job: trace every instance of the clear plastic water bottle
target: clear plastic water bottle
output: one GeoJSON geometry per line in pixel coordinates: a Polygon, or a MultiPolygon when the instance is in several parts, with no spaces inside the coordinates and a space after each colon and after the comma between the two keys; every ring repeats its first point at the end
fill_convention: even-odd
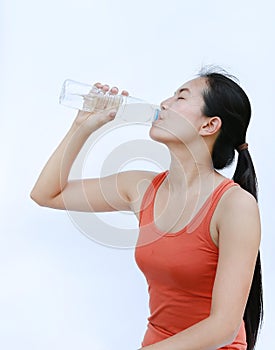
{"type": "Polygon", "coordinates": [[[113,95],[109,93],[105,93],[100,89],[94,86],[67,79],[63,84],[59,100],[62,105],[88,112],[98,112],[102,110],[113,109],[117,109],[116,117],[128,122],[152,122],[158,118],[159,110],[159,106],[154,105],[134,97],[121,95],[113,95]]]}

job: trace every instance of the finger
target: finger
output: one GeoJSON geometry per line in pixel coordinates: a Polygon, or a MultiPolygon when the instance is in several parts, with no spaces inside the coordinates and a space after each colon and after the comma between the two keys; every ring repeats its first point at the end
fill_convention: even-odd
{"type": "Polygon", "coordinates": [[[102,89],[103,92],[105,92],[109,91],[109,85],[105,84],[104,84],[101,89],[102,89]]]}
{"type": "Polygon", "coordinates": [[[111,110],[110,110],[108,114],[110,118],[113,118],[111,119],[115,118],[117,111],[113,109],[111,110]]]}
{"type": "Polygon", "coordinates": [[[117,87],[113,87],[110,89],[110,93],[115,95],[118,94],[118,88],[117,87]]]}
{"type": "Polygon", "coordinates": [[[120,93],[125,96],[129,96],[129,95],[128,91],[124,90],[120,93]]]}
{"type": "Polygon", "coordinates": [[[99,82],[98,82],[93,85],[100,89],[103,87],[103,86],[104,85],[99,82]]]}

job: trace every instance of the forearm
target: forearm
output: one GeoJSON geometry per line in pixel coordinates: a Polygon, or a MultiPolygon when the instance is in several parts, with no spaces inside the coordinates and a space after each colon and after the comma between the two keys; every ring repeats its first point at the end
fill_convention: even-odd
{"type": "Polygon", "coordinates": [[[31,193],[31,197],[36,201],[42,204],[62,192],[68,181],[69,174],[72,166],[77,156],[90,134],[83,128],[74,122],[64,138],[47,162],[42,171],[31,193]]]}
{"type": "MultiPolygon", "coordinates": [[[[79,152],[90,135],[95,131],[107,123],[113,120],[117,111],[116,109],[103,108],[102,110],[91,113],[83,111],[79,111],[72,126],[56,150],[52,155],[46,164],[41,173],[31,193],[31,198],[41,205],[53,204],[51,200],[61,193],[67,185],[70,171],[73,164],[79,152]]],[[[105,93],[118,94],[118,89],[114,87],[109,92],[109,86],[98,83],[94,85],[105,93]]],[[[128,92],[122,91],[123,95],[128,96],[128,92]]]]}
{"type": "Polygon", "coordinates": [[[227,344],[232,343],[234,339],[237,334],[238,329],[234,330],[230,329],[229,328],[227,323],[210,316],[202,321],[177,334],[155,344],[148,346],[143,347],[142,350],[215,350],[227,344]]]}

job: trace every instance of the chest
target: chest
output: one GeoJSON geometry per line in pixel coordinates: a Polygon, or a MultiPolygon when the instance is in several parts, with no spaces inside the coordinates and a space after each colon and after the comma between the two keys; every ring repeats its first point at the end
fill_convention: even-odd
{"type": "MultiPolygon", "coordinates": [[[[212,284],[214,280],[216,272],[218,257],[218,250],[213,247],[205,237],[205,232],[196,232],[192,233],[184,233],[160,237],[149,244],[145,245],[137,245],[135,253],[135,258],[139,267],[146,277],[149,284],[160,285],[164,285],[175,288],[195,291],[200,285],[199,289],[202,290],[212,284]]],[[[141,229],[140,235],[146,235],[146,229],[141,229]]]]}
{"type": "Polygon", "coordinates": [[[193,221],[202,207],[205,201],[205,197],[194,194],[188,195],[185,193],[180,193],[172,195],[165,191],[159,190],[156,194],[154,199],[152,203],[152,215],[156,226],[160,231],[170,233],[176,233],[181,230],[182,230],[190,223],[193,221]]]}
{"type": "MultiPolygon", "coordinates": [[[[159,188],[155,195],[151,197],[149,204],[147,202],[149,214],[151,216],[155,226],[158,231],[163,233],[176,234],[181,231],[186,230],[195,226],[203,219],[207,212],[211,203],[209,199],[209,192],[205,191],[202,191],[194,193],[180,193],[172,195],[169,191],[159,188]]],[[[209,233],[212,240],[215,245],[218,246],[218,232],[216,224],[216,216],[214,215],[209,224],[209,233]]]]}

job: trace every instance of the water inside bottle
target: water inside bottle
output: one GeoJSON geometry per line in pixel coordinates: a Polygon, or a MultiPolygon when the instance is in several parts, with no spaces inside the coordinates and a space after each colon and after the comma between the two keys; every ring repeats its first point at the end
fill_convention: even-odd
{"type": "Polygon", "coordinates": [[[123,98],[121,95],[117,95],[105,94],[101,92],[97,89],[99,91],[95,91],[96,87],[95,89],[91,90],[88,94],[82,95],[83,99],[83,105],[82,109],[85,111],[92,112],[102,111],[103,110],[114,109],[118,110],[120,105],[123,103],[123,98]]]}
{"type": "Polygon", "coordinates": [[[94,111],[95,112],[103,110],[114,109],[117,111],[116,118],[118,118],[128,122],[151,122],[157,119],[158,116],[157,107],[144,101],[136,98],[119,95],[106,94],[102,93],[99,89],[96,88],[85,95],[83,95],[83,105],[82,109],[90,112],[94,111]]]}

